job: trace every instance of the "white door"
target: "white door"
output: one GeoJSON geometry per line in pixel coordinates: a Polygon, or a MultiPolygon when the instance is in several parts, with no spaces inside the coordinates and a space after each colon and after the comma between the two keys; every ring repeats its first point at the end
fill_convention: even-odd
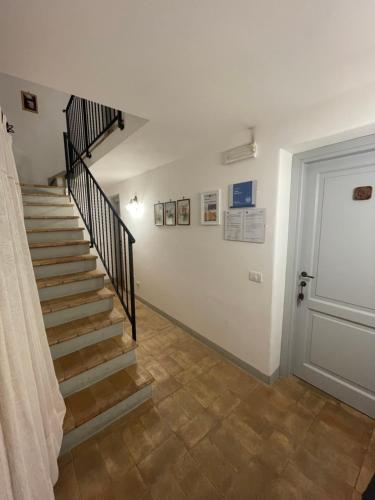
{"type": "Polygon", "coordinates": [[[293,358],[294,374],[375,418],[375,152],[367,150],[330,159],[321,159],[304,164],[302,176],[300,244],[299,248],[297,285],[304,281],[306,286],[296,290],[297,295],[301,290],[304,296],[296,308],[293,358]],[[355,188],[366,187],[361,192],[362,197],[372,191],[371,199],[355,200],[355,188]],[[314,277],[302,277],[303,272],[314,277]]]}

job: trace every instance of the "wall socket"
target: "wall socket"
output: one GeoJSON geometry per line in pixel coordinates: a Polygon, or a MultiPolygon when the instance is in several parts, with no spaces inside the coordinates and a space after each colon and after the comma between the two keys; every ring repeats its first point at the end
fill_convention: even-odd
{"type": "Polygon", "coordinates": [[[136,286],[139,287],[141,286],[141,282],[140,281],[136,281],[136,286]]]}
{"type": "Polygon", "coordinates": [[[249,280],[258,283],[262,283],[263,281],[262,273],[260,272],[254,271],[250,271],[249,274],[249,280]]]}

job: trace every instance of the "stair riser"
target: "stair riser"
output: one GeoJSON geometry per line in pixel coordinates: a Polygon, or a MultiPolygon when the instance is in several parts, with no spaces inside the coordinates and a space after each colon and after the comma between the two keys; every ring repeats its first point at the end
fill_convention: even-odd
{"type": "Polygon", "coordinates": [[[46,193],[60,195],[65,195],[66,191],[64,187],[41,186],[21,186],[21,188],[22,194],[39,193],[46,193]]]}
{"type": "Polygon", "coordinates": [[[69,197],[65,196],[39,196],[41,195],[36,196],[29,194],[23,193],[22,198],[24,203],[41,203],[62,204],[66,204],[70,203],[69,197]]]}
{"type": "Polygon", "coordinates": [[[34,271],[36,278],[42,278],[56,276],[65,275],[80,272],[85,272],[93,270],[96,268],[96,261],[97,260],[93,259],[88,260],[58,264],[47,265],[43,266],[35,266],[34,271]]]}
{"type": "Polygon", "coordinates": [[[90,279],[59,285],[42,288],[38,290],[39,294],[39,297],[41,301],[68,296],[81,293],[103,289],[104,285],[104,277],[97,277],[99,278],[90,279]]]}
{"type": "Polygon", "coordinates": [[[123,332],[123,321],[98,330],[71,339],[51,346],[50,349],[53,359],[56,359],[81,349],[115,336],[121,335],[123,332]]]}
{"type": "Polygon", "coordinates": [[[113,359],[86,371],[66,381],[59,384],[60,391],[64,397],[68,396],[85,388],[99,381],[124,368],[136,363],[136,358],[135,351],[134,349],[126,353],[113,359]]]}
{"type": "Polygon", "coordinates": [[[134,409],[152,397],[152,388],[151,384],[144,387],[126,399],[122,401],[108,410],[100,414],[84,424],[71,431],[64,436],[60,455],[63,455],[79,444],[86,440],[134,409]]]}
{"type": "Polygon", "coordinates": [[[73,206],[60,206],[62,207],[56,206],[34,205],[24,205],[24,215],[27,216],[39,215],[50,216],[70,216],[74,215],[73,206]]]}
{"type": "Polygon", "coordinates": [[[84,244],[80,245],[66,245],[62,246],[39,248],[31,248],[30,251],[32,260],[53,258],[60,257],[67,257],[71,256],[84,255],[89,253],[90,249],[89,244],[84,244]]]}
{"type": "Polygon", "coordinates": [[[79,223],[79,219],[25,219],[25,225],[26,229],[49,228],[47,227],[60,228],[65,228],[78,227],[79,223]]]}
{"type": "Polygon", "coordinates": [[[83,230],[75,231],[68,231],[60,230],[62,231],[44,232],[35,232],[27,234],[28,242],[31,243],[42,242],[74,240],[79,240],[84,238],[84,234],[83,230]]]}
{"type": "Polygon", "coordinates": [[[66,180],[65,177],[61,176],[62,177],[56,177],[54,180],[53,185],[60,186],[58,187],[64,186],[65,188],[66,184],[66,180]]]}
{"type": "Polygon", "coordinates": [[[113,306],[113,298],[107,298],[102,300],[81,305],[46,314],[43,315],[44,323],[46,328],[53,326],[55,326],[86,317],[103,312],[112,310],[113,306]]]}

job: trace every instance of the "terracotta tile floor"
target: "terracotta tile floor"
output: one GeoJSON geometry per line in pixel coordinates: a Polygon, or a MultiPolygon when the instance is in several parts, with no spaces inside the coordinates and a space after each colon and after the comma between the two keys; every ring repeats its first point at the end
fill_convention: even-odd
{"type": "Polygon", "coordinates": [[[342,404],[296,378],[282,379],[272,386],[265,385],[245,373],[165,319],[141,304],[137,304],[139,345],[137,361],[155,377],[153,399],[60,459],[60,477],[55,489],[56,499],[123,499],[136,500],[223,499],[318,499],[359,499],[375,470],[375,421],[342,404]]]}

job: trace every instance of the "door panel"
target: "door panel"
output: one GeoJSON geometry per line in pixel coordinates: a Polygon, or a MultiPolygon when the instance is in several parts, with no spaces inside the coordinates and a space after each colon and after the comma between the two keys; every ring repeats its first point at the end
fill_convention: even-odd
{"type": "Polygon", "coordinates": [[[366,389],[370,390],[373,386],[375,375],[374,350],[374,333],[369,329],[331,317],[313,313],[312,315],[311,328],[309,333],[310,353],[309,359],[311,363],[340,377],[348,382],[351,382],[366,389]]]}
{"type": "Polygon", "coordinates": [[[320,160],[304,166],[302,188],[302,234],[299,252],[299,272],[305,270],[315,278],[305,280],[307,285],[304,289],[305,299],[298,305],[295,319],[296,331],[294,351],[294,373],[336,397],[375,417],[375,196],[369,200],[357,201],[353,199],[354,188],[361,186],[372,186],[375,194],[375,152],[365,152],[337,158],[320,160]]]}

